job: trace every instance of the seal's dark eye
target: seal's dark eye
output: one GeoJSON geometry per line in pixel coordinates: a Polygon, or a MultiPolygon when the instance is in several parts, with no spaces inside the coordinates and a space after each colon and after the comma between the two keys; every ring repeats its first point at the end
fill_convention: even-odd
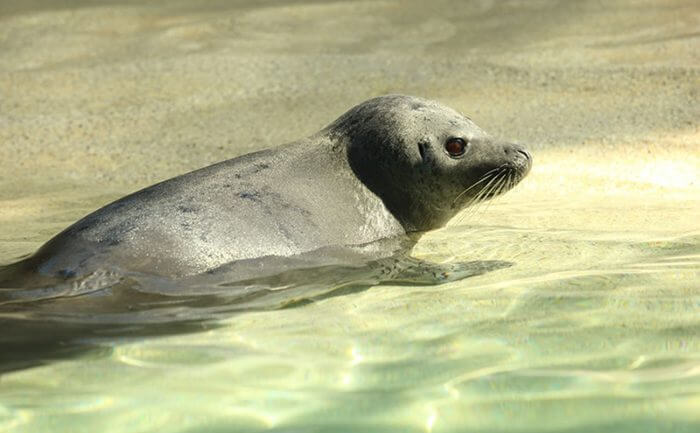
{"type": "Polygon", "coordinates": [[[445,146],[446,150],[451,157],[456,157],[460,156],[464,154],[466,149],[466,143],[464,139],[458,138],[451,138],[446,141],[445,146]]]}

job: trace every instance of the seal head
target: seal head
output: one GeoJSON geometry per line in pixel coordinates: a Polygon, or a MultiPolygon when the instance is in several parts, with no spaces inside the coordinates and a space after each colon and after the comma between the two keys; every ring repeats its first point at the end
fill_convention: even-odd
{"type": "Polygon", "coordinates": [[[359,179],[382,200],[390,211],[401,223],[407,232],[424,231],[441,227],[462,209],[472,203],[494,197],[510,189],[526,176],[532,164],[532,156],[522,146],[494,139],[465,116],[450,108],[433,101],[402,95],[389,95],[369,100],[351,109],[327,128],[345,140],[350,166],[359,179]]]}

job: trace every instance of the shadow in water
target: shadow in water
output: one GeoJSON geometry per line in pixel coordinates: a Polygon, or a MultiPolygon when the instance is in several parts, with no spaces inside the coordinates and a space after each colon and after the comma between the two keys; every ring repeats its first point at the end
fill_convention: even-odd
{"type": "Polygon", "coordinates": [[[444,265],[425,262],[403,255],[349,264],[327,264],[319,265],[319,261],[265,258],[252,261],[245,266],[266,270],[262,276],[240,280],[241,275],[250,275],[249,268],[242,274],[240,263],[201,275],[174,280],[145,274],[125,273],[108,285],[92,286],[84,284],[91,276],[75,280],[56,281],[52,286],[21,288],[0,288],[0,367],[0,372],[22,369],[80,355],[92,350],[99,350],[109,343],[147,337],[196,332],[217,327],[220,320],[242,312],[263,311],[299,307],[319,300],[360,292],[377,285],[390,284],[431,286],[460,280],[510,266],[510,262],[494,261],[476,261],[444,265]]]}

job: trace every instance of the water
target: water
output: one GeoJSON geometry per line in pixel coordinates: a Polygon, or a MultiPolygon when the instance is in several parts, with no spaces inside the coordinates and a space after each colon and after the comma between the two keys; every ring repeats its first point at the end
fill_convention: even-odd
{"type": "MultiPolygon", "coordinates": [[[[700,208],[697,179],[682,188],[650,185],[638,192],[639,183],[609,188],[608,180],[577,179],[590,189],[572,201],[566,192],[552,188],[571,160],[545,151],[530,177],[515,191],[439,231],[428,234],[415,248],[415,256],[443,263],[478,259],[510,261],[514,266],[459,281],[435,286],[383,285],[294,308],[232,315],[209,325],[150,338],[121,335],[112,339],[93,335],[81,342],[91,349],[65,354],[45,365],[3,373],[0,393],[3,432],[64,431],[466,431],[697,431],[700,388],[700,290],[700,230],[696,229],[700,208]],[[641,203],[639,196],[648,197],[651,190],[657,199],[641,203]]],[[[586,160],[583,153],[577,157],[588,163],[588,172],[618,179],[609,162],[586,160]]],[[[682,175],[686,161],[677,161],[677,174],[682,175]]]]}
{"type": "MultiPolygon", "coordinates": [[[[442,285],[383,284],[289,308],[220,314],[211,322],[92,329],[77,340],[43,341],[0,356],[0,432],[226,432],[230,431],[571,432],[694,432],[700,430],[700,173],[697,36],[698,9],[693,2],[473,2],[456,14],[452,2],[408,2],[399,10],[394,2],[275,2],[265,5],[212,3],[201,10],[184,1],[152,8],[126,2],[96,6],[90,2],[65,2],[60,8],[32,1],[26,7],[2,5],[0,87],[0,264],[31,252],[52,235],[91,210],[142,185],[245,151],[297,138],[320,127],[355,102],[389,90],[435,97],[468,113],[487,130],[526,141],[535,155],[532,172],[515,190],[427,235],[414,247],[413,256],[445,264],[474,261],[506,261],[513,265],[442,285]]],[[[318,276],[317,285],[330,284],[326,276],[318,276]]]]}

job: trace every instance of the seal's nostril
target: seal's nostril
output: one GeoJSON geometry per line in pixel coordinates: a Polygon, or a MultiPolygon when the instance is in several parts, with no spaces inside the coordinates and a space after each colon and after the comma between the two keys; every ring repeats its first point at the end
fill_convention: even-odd
{"type": "Polygon", "coordinates": [[[517,152],[523,156],[528,160],[529,160],[532,158],[530,154],[530,153],[523,149],[517,149],[517,152]]]}
{"type": "Polygon", "coordinates": [[[532,160],[531,154],[524,148],[519,145],[515,144],[505,145],[503,149],[504,154],[510,158],[514,157],[517,158],[523,158],[528,161],[532,160]]]}

